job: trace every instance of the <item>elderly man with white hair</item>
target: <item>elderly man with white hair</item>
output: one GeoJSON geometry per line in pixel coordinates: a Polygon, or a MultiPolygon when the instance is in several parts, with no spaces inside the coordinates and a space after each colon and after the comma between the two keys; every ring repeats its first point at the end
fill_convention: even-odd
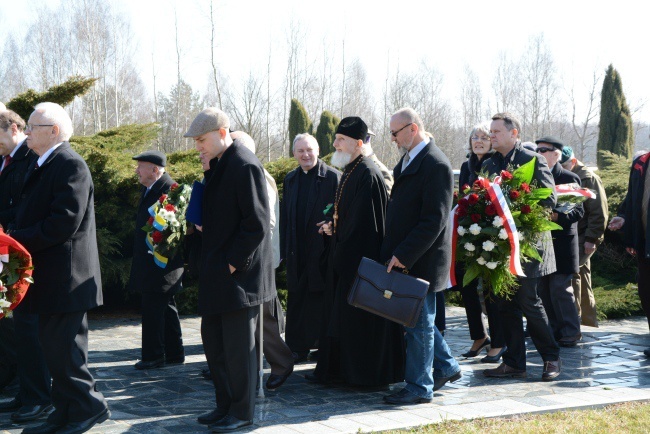
{"type": "Polygon", "coordinates": [[[70,434],[84,432],[111,417],[107,404],[102,394],[96,390],[95,380],[88,369],[88,332],[87,311],[102,304],[101,278],[96,236],[94,205],[94,187],[90,172],[84,160],[71,147],[68,141],[73,131],[71,118],[59,104],[45,102],[37,105],[28,122],[26,130],[28,147],[40,157],[27,174],[22,192],[23,198],[17,211],[14,229],[9,233],[31,253],[34,266],[34,283],[23,302],[31,313],[39,314],[39,337],[52,379],[52,402],[55,408],[44,424],[23,430],[24,434],[52,433],[70,434]]]}

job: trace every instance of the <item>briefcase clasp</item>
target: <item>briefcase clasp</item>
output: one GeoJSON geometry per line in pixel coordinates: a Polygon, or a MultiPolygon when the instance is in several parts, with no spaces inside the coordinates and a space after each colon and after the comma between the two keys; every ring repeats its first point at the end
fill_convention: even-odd
{"type": "Polygon", "coordinates": [[[391,292],[393,291],[385,290],[384,293],[384,298],[389,299],[391,299],[393,293],[391,292]]]}

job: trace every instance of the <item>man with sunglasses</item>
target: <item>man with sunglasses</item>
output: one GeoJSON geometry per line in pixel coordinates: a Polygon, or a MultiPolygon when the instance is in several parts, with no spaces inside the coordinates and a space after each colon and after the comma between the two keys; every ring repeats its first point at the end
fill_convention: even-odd
{"type": "MultiPolygon", "coordinates": [[[[503,331],[508,349],[503,356],[503,363],[496,368],[483,371],[486,377],[526,377],[526,348],[522,314],[526,316],[528,330],[533,341],[544,362],[542,381],[551,381],[558,377],[561,371],[561,362],[559,356],[559,347],[555,340],[543,305],[537,293],[540,278],[556,271],[554,252],[550,232],[545,232],[536,246],[542,262],[533,260],[522,264],[525,277],[518,277],[519,287],[511,300],[497,299],[498,308],[502,318],[503,331]]],[[[490,129],[490,136],[492,147],[495,151],[494,155],[483,163],[482,169],[492,175],[498,174],[503,170],[512,170],[536,158],[535,169],[533,177],[539,187],[546,187],[554,190],[554,180],[545,159],[522,146],[519,135],[521,130],[520,121],[510,113],[497,113],[492,118],[490,129]]],[[[540,202],[541,205],[553,209],[556,203],[556,197],[554,193],[540,202]]]]}

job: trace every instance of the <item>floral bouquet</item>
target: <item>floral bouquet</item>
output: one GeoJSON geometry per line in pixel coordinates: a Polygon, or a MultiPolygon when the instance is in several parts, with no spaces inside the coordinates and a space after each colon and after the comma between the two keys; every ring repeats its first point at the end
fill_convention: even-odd
{"type": "Polygon", "coordinates": [[[185,215],[192,189],[189,185],[173,183],[168,194],[164,194],[148,210],[151,217],[142,229],[147,233],[145,241],[154,260],[155,264],[162,268],[166,267],[169,260],[176,255],[182,244],[186,231],[186,222],[185,215]]]}
{"type": "Polygon", "coordinates": [[[32,272],[33,268],[32,263],[31,256],[27,250],[19,243],[0,229],[0,318],[12,316],[12,312],[16,307],[24,298],[30,284],[33,283],[32,272]]]}
{"type": "Polygon", "coordinates": [[[572,211],[574,207],[588,199],[596,199],[596,192],[586,188],[581,188],[581,186],[576,183],[571,183],[569,184],[562,184],[554,186],[557,198],[557,204],[554,211],[566,214],[572,211]]]}
{"type": "Polygon", "coordinates": [[[534,260],[542,261],[535,246],[544,232],[562,227],[550,221],[551,210],[539,204],[541,200],[548,198],[552,193],[552,189],[538,187],[533,179],[536,160],[534,159],[513,171],[503,171],[491,180],[481,176],[472,186],[466,185],[461,187],[457,206],[451,212],[450,219],[453,226],[452,251],[452,264],[450,272],[451,285],[455,285],[455,261],[464,264],[465,272],[463,279],[464,286],[477,278],[481,278],[483,287],[490,290],[493,294],[507,298],[511,297],[516,290],[517,284],[516,276],[525,276],[520,263],[534,260]]]}

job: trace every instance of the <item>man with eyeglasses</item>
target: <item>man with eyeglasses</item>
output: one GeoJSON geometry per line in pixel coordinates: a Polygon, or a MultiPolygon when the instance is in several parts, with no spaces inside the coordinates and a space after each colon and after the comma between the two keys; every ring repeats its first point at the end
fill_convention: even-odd
{"type": "Polygon", "coordinates": [[[71,118],[60,105],[48,102],[38,104],[30,117],[27,132],[27,144],[38,156],[37,162],[27,173],[21,194],[22,198],[16,214],[15,227],[10,234],[32,254],[34,269],[34,281],[24,302],[30,313],[39,314],[39,338],[52,379],[52,399],[54,410],[44,424],[24,429],[23,434],[51,433],[68,434],[84,432],[111,417],[104,396],[96,388],[95,380],[88,369],[88,330],[87,311],[103,303],[94,211],[94,187],[90,172],[84,160],[71,147],[68,141],[73,131],[71,118]]]}
{"type": "MultiPolygon", "coordinates": [[[[24,423],[47,415],[52,408],[50,393],[50,376],[38,337],[39,314],[30,313],[28,308],[31,291],[29,291],[24,301],[13,312],[13,318],[5,318],[0,321],[2,332],[0,344],[3,348],[2,363],[6,363],[13,351],[13,374],[18,373],[19,391],[13,400],[0,404],[0,412],[12,412],[11,421],[18,423],[24,423]]],[[[26,127],[25,122],[17,113],[8,110],[0,113],[0,155],[4,156],[0,168],[0,223],[5,230],[13,230],[17,207],[20,202],[22,189],[26,173],[33,167],[38,157],[34,152],[29,149],[24,131],[26,127]]],[[[3,376],[0,388],[6,386],[10,378],[3,376]]]]}
{"type": "MultiPolygon", "coordinates": [[[[550,232],[545,232],[536,246],[542,262],[532,260],[522,264],[525,276],[518,277],[519,287],[511,300],[497,299],[499,311],[502,317],[502,323],[507,349],[503,356],[503,362],[496,368],[483,371],[486,377],[526,377],[526,348],[522,314],[526,316],[528,330],[533,341],[544,362],[542,381],[551,381],[558,377],[561,371],[561,363],[559,355],[559,347],[554,338],[546,312],[537,292],[540,278],[556,271],[555,258],[550,232]]],[[[519,138],[521,127],[519,120],[510,113],[498,113],[493,116],[490,126],[490,135],[492,147],[496,152],[481,167],[491,175],[497,175],[503,170],[513,170],[535,158],[534,179],[539,187],[546,187],[554,190],[555,185],[546,160],[533,152],[523,147],[519,138]]],[[[540,201],[540,205],[553,209],[556,203],[556,196],[554,192],[546,199],[540,201]]]]}

